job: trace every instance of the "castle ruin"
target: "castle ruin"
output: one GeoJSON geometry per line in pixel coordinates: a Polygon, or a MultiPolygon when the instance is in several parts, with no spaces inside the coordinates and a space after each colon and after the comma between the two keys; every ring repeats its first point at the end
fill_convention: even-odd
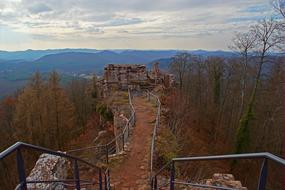
{"type": "Polygon", "coordinates": [[[152,71],[147,71],[146,65],[136,64],[109,64],[105,66],[103,80],[102,80],[105,91],[108,91],[108,89],[129,89],[127,88],[136,89],[152,89],[155,85],[162,84],[166,87],[174,86],[174,79],[173,75],[161,72],[158,66],[158,63],[154,63],[152,71]]]}

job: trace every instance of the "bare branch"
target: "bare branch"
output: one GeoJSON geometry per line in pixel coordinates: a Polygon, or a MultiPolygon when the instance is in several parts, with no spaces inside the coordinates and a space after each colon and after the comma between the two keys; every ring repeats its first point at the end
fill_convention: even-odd
{"type": "Polygon", "coordinates": [[[284,18],[285,18],[285,0],[273,0],[272,3],[273,6],[275,10],[279,12],[280,15],[284,18]]]}

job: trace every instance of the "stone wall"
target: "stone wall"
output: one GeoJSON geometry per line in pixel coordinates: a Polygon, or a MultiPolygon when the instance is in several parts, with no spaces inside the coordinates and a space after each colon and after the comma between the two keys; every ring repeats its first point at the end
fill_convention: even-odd
{"type": "Polygon", "coordinates": [[[131,64],[108,64],[104,69],[104,82],[108,85],[112,85],[112,84],[116,85],[120,88],[128,88],[129,85],[133,85],[141,83],[147,82],[147,72],[146,67],[145,65],[131,64]]]}
{"type": "Polygon", "coordinates": [[[175,82],[175,78],[174,75],[164,72],[159,69],[159,63],[157,62],[152,64],[154,65],[153,66],[151,71],[148,76],[154,83],[155,85],[159,84],[163,85],[168,88],[169,87],[173,87],[175,82]]]}
{"type": "Polygon", "coordinates": [[[152,70],[148,72],[145,65],[135,64],[110,64],[105,66],[103,80],[101,80],[101,84],[103,91],[103,96],[108,96],[108,92],[112,89],[125,89],[129,88],[134,89],[151,89],[158,85],[162,85],[166,87],[170,87],[174,86],[174,76],[170,74],[160,71],[159,67],[159,63],[154,63],[152,70]]]}
{"type": "MultiPolygon", "coordinates": [[[[44,181],[49,180],[59,180],[66,179],[70,165],[69,161],[66,159],[61,157],[48,154],[42,154],[40,156],[31,172],[27,178],[27,181],[40,180],[44,181]]],[[[36,184],[29,184],[27,185],[28,189],[34,190],[38,189],[45,190],[60,190],[64,189],[64,186],[60,183],[38,183],[36,184]]]]}

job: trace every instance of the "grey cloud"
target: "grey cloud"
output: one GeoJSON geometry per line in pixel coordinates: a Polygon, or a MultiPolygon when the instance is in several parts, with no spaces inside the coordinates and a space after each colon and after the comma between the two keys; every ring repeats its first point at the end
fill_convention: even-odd
{"type": "Polygon", "coordinates": [[[12,13],[8,13],[2,12],[1,11],[0,9],[0,20],[4,20],[8,19],[9,20],[13,19],[16,15],[12,13]]]}
{"type": "Polygon", "coordinates": [[[104,32],[105,31],[101,29],[94,26],[89,26],[91,27],[88,27],[84,30],[87,32],[93,34],[103,34],[104,32]]]}
{"type": "Polygon", "coordinates": [[[94,24],[86,26],[81,25],[80,22],[76,21],[72,21],[74,22],[66,22],[64,26],[62,26],[62,27],[74,29],[77,33],[80,32],[90,33],[94,34],[94,33],[98,34],[102,34],[105,32],[102,29],[95,25],[94,24]]]}
{"type": "Polygon", "coordinates": [[[47,12],[52,11],[52,9],[50,7],[43,3],[35,3],[37,4],[32,4],[32,5],[28,7],[28,11],[33,14],[35,14],[47,12]]]}
{"type": "Polygon", "coordinates": [[[26,21],[28,22],[23,22],[23,24],[31,28],[46,28],[51,27],[49,22],[45,22],[41,21],[43,22],[35,21],[26,21]]]}
{"type": "MultiPolygon", "coordinates": [[[[125,11],[135,11],[133,12],[140,11],[175,11],[196,8],[201,8],[205,9],[213,7],[234,7],[248,5],[254,5],[254,2],[257,2],[257,0],[250,1],[244,0],[237,0],[233,1],[229,0],[202,0],[204,1],[198,0],[128,0],[130,1],[122,0],[80,0],[82,1],[74,0],[67,1],[61,1],[61,6],[66,8],[79,7],[88,10],[92,10],[98,12],[102,12],[125,11]]],[[[46,0],[49,2],[53,2],[56,0],[46,0]]]]}
{"type": "Polygon", "coordinates": [[[203,3],[201,3],[201,0],[132,0],[128,1],[124,0],[70,0],[66,1],[62,0],[22,0],[22,5],[26,6],[31,4],[35,4],[29,9],[35,13],[45,11],[52,9],[62,11],[67,11],[75,7],[81,8],[86,11],[91,11],[95,13],[111,13],[125,11],[141,12],[144,11],[175,11],[189,9],[199,7],[199,8],[203,7],[204,8],[216,6],[227,5],[233,6],[242,2],[246,2],[243,0],[230,1],[220,0],[203,0],[203,3]]]}
{"type": "Polygon", "coordinates": [[[110,26],[116,26],[129,25],[136,24],[144,22],[142,19],[138,18],[120,18],[116,19],[116,18],[111,20],[105,25],[110,26]]]}
{"type": "MultiPolygon", "coordinates": [[[[174,37],[178,38],[187,37],[194,37],[198,38],[206,36],[215,35],[223,30],[228,31],[232,30],[232,25],[236,24],[235,28],[248,21],[245,18],[255,16],[259,12],[251,11],[245,13],[240,11],[252,6],[258,3],[263,4],[264,0],[196,0],[93,0],[23,0],[20,2],[16,2],[3,12],[0,8],[0,20],[12,29],[16,28],[15,31],[26,33],[34,36],[38,41],[48,39],[57,41],[66,40],[78,40],[96,37],[98,33],[98,38],[115,39],[131,37],[138,37],[142,38],[147,37],[174,37]],[[244,18],[244,20],[237,20],[240,18],[244,18]],[[51,33],[51,35],[46,35],[46,33],[51,33]]],[[[7,0],[0,0],[0,1],[0,6],[8,7],[1,2],[7,0]]]]}
{"type": "Polygon", "coordinates": [[[241,23],[250,21],[252,22],[256,21],[261,20],[265,17],[263,16],[260,15],[256,16],[251,16],[241,17],[237,17],[231,18],[226,20],[227,23],[241,23]]]}
{"type": "Polygon", "coordinates": [[[83,13],[80,17],[81,19],[85,21],[98,22],[102,22],[110,20],[114,17],[114,14],[112,13],[99,13],[99,12],[95,14],[93,14],[95,13],[90,11],[86,11],[84,15],[83,13]]]}
{"type": "Polygon", "coordinates": [[[31,35],[33,39],[38,40],[48,41],[53,40],[57,40],[57,37],[54,35],[39,34],[33,34],[31,35]]]}

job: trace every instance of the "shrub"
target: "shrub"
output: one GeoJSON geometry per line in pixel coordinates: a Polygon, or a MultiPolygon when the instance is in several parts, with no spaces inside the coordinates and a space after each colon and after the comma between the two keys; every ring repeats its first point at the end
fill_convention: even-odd
{"type": "Polygon", "coordinates": [[[158,155],[156,159],[157,167],[159,168],[161,167],[170,161],[171,161],[172,158],[177,157],[178,151],[179,153],[179,148],[176,137],[175,136],[169,129],[165,128],[162,129],[161,128],[157,139],[156,150],[157,151],[156,155],[158,155]]]}

